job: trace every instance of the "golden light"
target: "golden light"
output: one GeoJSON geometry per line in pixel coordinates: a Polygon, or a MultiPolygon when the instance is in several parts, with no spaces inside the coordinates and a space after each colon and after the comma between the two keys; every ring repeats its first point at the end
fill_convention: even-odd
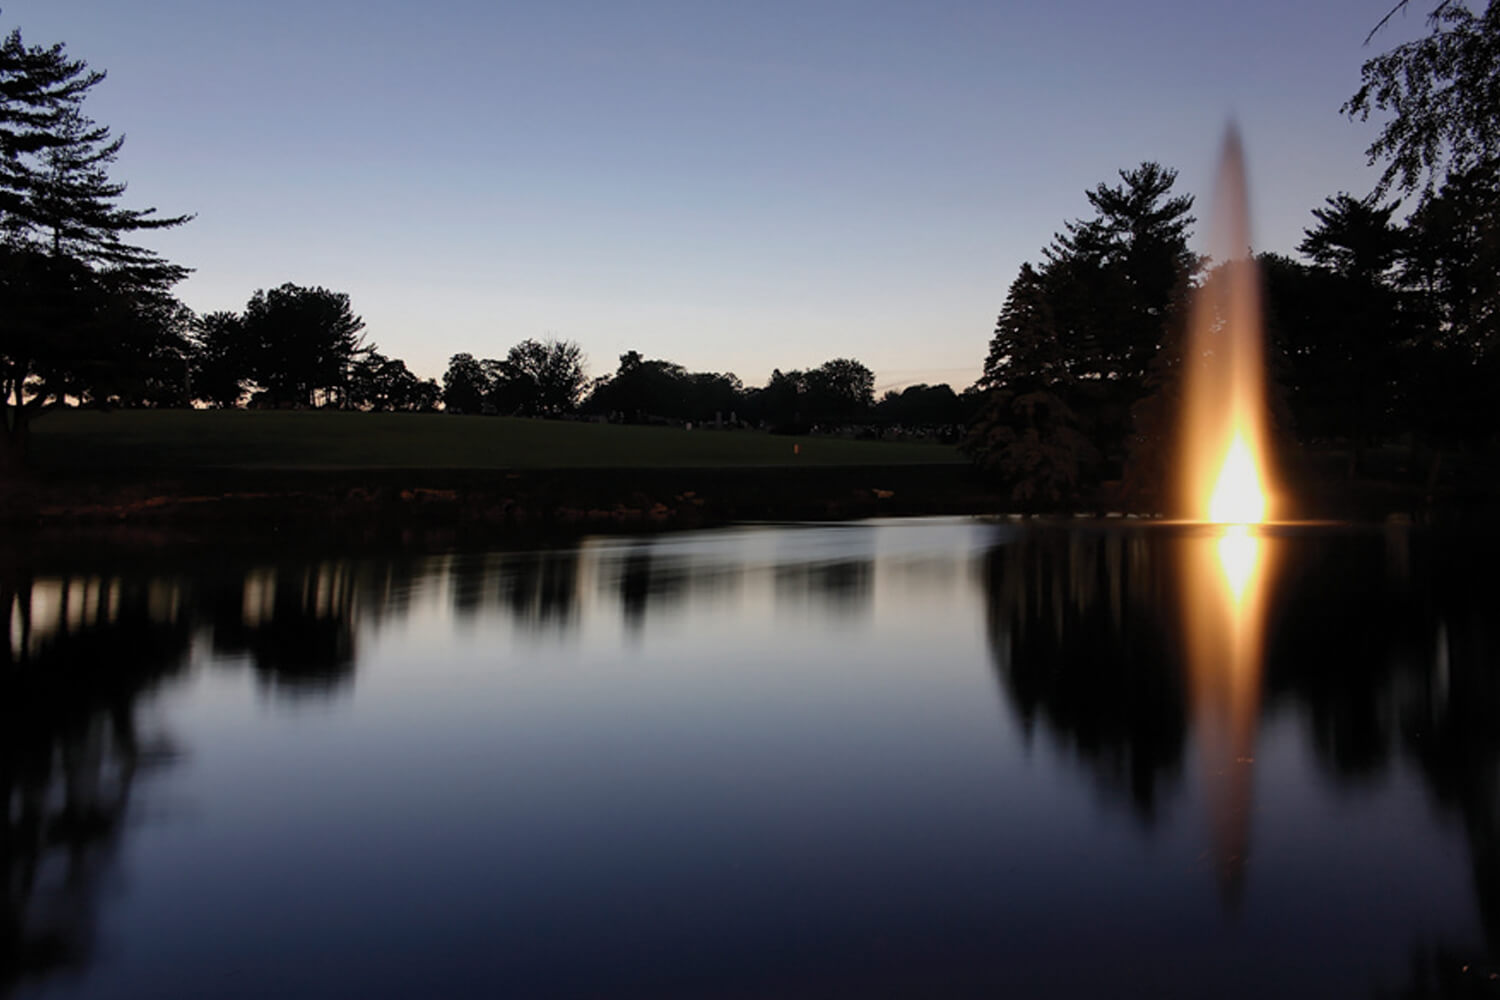
{"type": "Polygon", "coordinates": [[[1237,135],[1231,132],[1226,141],[1217,191],[1212,266],[1194,296],[1184,357],[1178,499],[1182,510],[1194,519],[1221,524],[1258,524],[1275,515],[1272,499],[1276,492],[1269,445],[1272,438],[1265,390],[1263,331],[1260,303],[1260,280],[1255,259],[1251,257],[1243,158],[1237,135]]]}
{"type": "Polygon", "coordinates": [[[1185,535],[1182,551],[1183,622],[1189,691],[1213,839],[1213,853],[1226,905],[1238,905],[1249,851],[1254,757],[1259,718],[1268,593],[1276,561],[1276,538],[1262,536],[1258,528],[1280,508],[1270,445],[1273,438],[1266,401],[1259,278],[1250,247],[1243,156],[1236,133],[1230,131],[1221,162],[1215,212],[1214,265],[1195,294],[1185,356],[1176,502],[1189,518],[1219,526],[1212,531],[1185,535]]]}
{"type": "Polygon", "coordinates": [[[1242,433],[1236,432],[1221,466],[1208,503],[1209,520],[1218,523],[1240,525],[1261,523],[1265,518],[1267,503],[1257,462],[1242,433]]]}
{"type": "Polygon", "coordinates": [[[1245,525],[1234,525],[1229,527],[1219,539],[1217,547],[1220,567],[1234,604],[1238,607],[1243,604],[1248,589],[1256,574],[1256,569],[1259,561],[1260,545],[1258,540],[1252,536],[1245,525]]]}

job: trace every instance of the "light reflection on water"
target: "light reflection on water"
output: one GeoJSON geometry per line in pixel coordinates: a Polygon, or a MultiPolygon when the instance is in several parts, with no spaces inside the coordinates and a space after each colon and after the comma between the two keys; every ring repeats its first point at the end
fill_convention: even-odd
{"type": "Polygon", "coordinates": [[[1500,815],[1491,586],[1472,573],[1495,548],[1489,540],[1356,530],[1273,532],[1223,544],[1219,535],[1148,525],[1025,526],[927,520],[744,528],[651,537],[593,538],[562,549],[360,556],[257,553],[0,564],[0,606],[10,616],[2,771],[11,817],[2,849],[11,876],[0,980],[46,996],[609,995],[936,995],[990,990],[1053,995],[1372,995],[1486,975],[1500,939],[1500,815]]]}

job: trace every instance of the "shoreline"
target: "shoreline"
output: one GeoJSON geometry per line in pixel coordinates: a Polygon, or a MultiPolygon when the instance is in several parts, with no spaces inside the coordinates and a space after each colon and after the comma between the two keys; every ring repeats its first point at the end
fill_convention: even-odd
{"type": "MultiPolygon", "coordinates": [[[[124,530],[152,537],[206,541],[234,536],[333,538],[374,541],[437,535],[459,542],[692,529],[750,521],[830,521],[924,515],[998,516],[1019,513],[1004,493],[966,464],[811,467],[765,466],[592,469],[397,469],[197,468],[170,475],[158,471],[42,472],[0,488],[0,529],[12,540],[124,530]]],[[[1433,498],[1413,484],[1383,481],[1321,482],[1293,487],[1302,500],[1294,517],[1348,521],[1462,524],[1489,519],[1496,502],[1489,490],[1447,491],[1433,498]]],[[[1155,518],[1104,498],[1081,513],[1053,512],[1051,516],[1101,517],[1122,513],[1146,520],[1155,518]]]]}
{"type": "Polygon", "coordinates": [[[197,469],[174,475],[109,471],[90,476],[75,472],[40,474],[0,490],[0,521],[11,534],[116,525],[194,531],[238,526],[259,529],[356,530],[458,528],[529,532],[694,528],[750,520],[841,520],[866,517],[988,513],[999,510],[1000,495],[965,465],[783,467],[473,470],[336,469],[197,469]]]}

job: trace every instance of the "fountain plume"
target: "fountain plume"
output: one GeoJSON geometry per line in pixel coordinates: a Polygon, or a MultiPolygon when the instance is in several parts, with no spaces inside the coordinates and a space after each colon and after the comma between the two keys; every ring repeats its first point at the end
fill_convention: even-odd
{"type": "Polygon", "coordinates": [[[1210,234],[1212,270],[1195,297],[1185,356],[1180,480],[1177,485],[1182,508],[1194,519],[1233,524],[1260,523],[1270,515],[1268,471],[1269,437],[1267,426],[1259,279],[1250,248],[1247,190],[1242,146],[1237,127],[1229,126],[1220,160],[1210,234]]]}
{"type": "Polygon", "coordinates": [[[1258,273],[1251,253],[1243,151],[1237,129],[1229,127],[1221,156],[1210,230],[1213,269],[1195,296],[1185,356],[1180,477],[1181,504],[1194,519],[1226,525],[1209,536],[1192,536],[1185,541],[1185,619],[1190,691],[1216,867],[1226,905],[1236,909],[1243,892],[1253,798],[1253,765],[1259,716],[1266,595],[1273,561],[1269,542],[1252,529],[1271,515],[1268,467],[1269,441],[1258,273]]]}

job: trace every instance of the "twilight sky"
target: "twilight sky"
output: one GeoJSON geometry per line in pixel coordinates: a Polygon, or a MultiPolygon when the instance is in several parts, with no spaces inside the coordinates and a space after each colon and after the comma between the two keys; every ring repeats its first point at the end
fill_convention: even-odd
{"type": "Polygon", "coordinates": [[[124,204],[198,216],[179,231],[150,235],[149,245],[197,271],[177,291],[194,310],[241,309],[254,290],[290,281],[348,292],[371,340],[423,376],[440,377],[452,352],[498,357],[526,336],[576,339],[600,375],[627,349],[762,384],[770,372],[852,355],[876,370],[878,389],[945,380],[959,390],[976,378],[1009,283],[1068,219],[1090,215],[1083,191],[1148,158],[1180,170],[1178,189],[1196,195],[1204,234],[1218,140],[1233,114],[1246,140],[1256,248],[1292,252],[1315,207],[1340,189],[1363,195],[1378,176],[1362,154],[1375,130],[1338,115],[1368,56],[1421,32],[1427,4],[1415,5],[1365,48],[1362,40],[1394,0],[1053,0],[1037,3],[966,0],[535,0],[256,0],[1,0],[0,28],[20,27],[28,44],[66,43],[69,53],[110,74],[88,100],[88,114],[129,137],[114,175],[131,185],[124,204]]]}

